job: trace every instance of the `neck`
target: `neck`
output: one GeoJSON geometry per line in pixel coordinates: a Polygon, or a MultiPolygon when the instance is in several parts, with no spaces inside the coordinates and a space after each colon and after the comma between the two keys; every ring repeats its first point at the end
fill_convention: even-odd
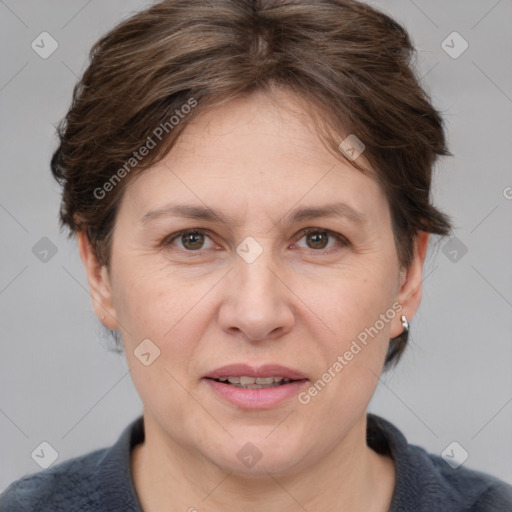
{"type": "Polygon", "coordinates": [[[144,413],[145,441],[135,447],[132,453],[132,472],[135,488],[144,512],[177,511],[186,510],[192,512],[239,511],[254,512],[266,509],[290,512],[298,510],[351,511],[383,512],[389,509],[395,482],[394,466],[392,460],[376,453],[366,445],[366,415],[362,418],[328,455],[304,469],[280,474],[275,473],[257,477],[250,477],[223,470],[201,455],[170,440],[153,419],[144,413]]]}

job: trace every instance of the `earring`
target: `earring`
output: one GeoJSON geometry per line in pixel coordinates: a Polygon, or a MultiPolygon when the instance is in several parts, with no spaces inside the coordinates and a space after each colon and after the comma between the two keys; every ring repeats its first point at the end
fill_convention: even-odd
{"type": "Polygon", "coordinates": [[[403,333],[404,333],[408,332],[409,328],[409,324],[407,320],[405,315],[402,315],[401,318],[402,325],[403,329],[403,333]]]}

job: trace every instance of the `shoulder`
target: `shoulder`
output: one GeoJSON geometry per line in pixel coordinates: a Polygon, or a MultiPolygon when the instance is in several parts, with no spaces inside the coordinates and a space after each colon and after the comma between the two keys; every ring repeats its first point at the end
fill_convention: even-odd
{"type": "Polygon", "coordinates": [[[105,448],[77,457],[62,462],[52,467],[23,477],[10,484],[8,488],[0,495],[0,511],[5,512],[24,511],[53,512],[87,510],[98,510],[97,481],[97,469],[107,450],[105,448]]]}
{"type": "Polygon", "coordinates": [[[501,480],[489,474],[462,466],[453,469],[441,456],[429,453],[421,447],[414,445],[409,445],[409,453],[412,461],[417,460],[417,478],[418,482],[424,481],[425,495],[427,500],[430,495],[433,503],[440,504],[444,502],[446,510],[470,512],[512,512],[512,486],[501,480]]]}
{"type": "Polygon", "coordinates": [[[84,455],[66,460],[47,469],[22,477],[11,484],[0,496],[0,512],[101,512],[141,512],[131,477],[130,468],[130,460],[131,448],[144,440],[144,430],[143,417],[140,416],[127,426],[113,446],[92,451],[84,455]]]}
{"type": "Polygon", "coordinates": [[[376,415],[368,414],[367,440],[370,447],[381,453],[387,453],[393,458],[396,472],[396,483],[390,512],[399,512],[413,510],[417,512],[430,512],[434,510],[443,510],[443,512],[512,512],[512,486],[494,476],[462,466],[452,467],[439,455],[430,453],[420,446],[409,444],[401,431],[388,421],[376,415]]]}

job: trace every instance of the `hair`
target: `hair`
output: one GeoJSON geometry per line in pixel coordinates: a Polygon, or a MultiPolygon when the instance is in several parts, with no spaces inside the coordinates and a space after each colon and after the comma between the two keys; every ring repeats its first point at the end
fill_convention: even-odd
{"type": "MultiPolygon", "coordinates": [[[[126,185],[133,177],[165,157],[189,122],[203,112],[240,96],[279,87],[302,99],[304,109],[308,111],[325,147],[364,173],[370,172],[385,192],[390,208],[394,238],[400,265],[408,269],[414,255],[414,240],[419,231],[448,236],[452,228],[450,219],[431,203],[431,176],[438,156],[451,155],[446,146],[443,121],[416,76],[412,63],[415,51],[407,32],[396,20],[366,4],[353,0],[164,0],[131,16],[98,40],[91,49],[88,66],[74,88],[71,107],[57,129],[59,144],[51,159],[52,173],[63,189],[60,217],[61,229],[67,226],[70,236],[84,229],[100,263],[110,268],[111,240],[117,211],[126,185]],[[371,171],[339,150],[341,141],[350,134],[364,145],[364,160],[370,164],[371,171]]],[[[406,345],[408,332],[391,340],[385,363],[386,369],[399,360],[406,345]]]]}

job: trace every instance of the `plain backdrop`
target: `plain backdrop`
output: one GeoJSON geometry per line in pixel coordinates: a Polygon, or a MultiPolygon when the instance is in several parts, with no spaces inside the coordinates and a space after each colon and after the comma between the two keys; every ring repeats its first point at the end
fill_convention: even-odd
{"type": "MultiPolygon", "coordinates": [[[[443,159],[435,169],[434,203],[452,217],[455,225],[455,239],[433,239],[426,261],[422,305],[411,322],[411,338],[406,354],[396,369],[383,375],[369,409],[395,423],[411,442],[439,455],[455,440],[469,455],[463,466],[486,471],[512,483],[512,231],[512,2],[508,0],[388,0],[369,2],[386,11],[406,26],[418,50],[417,69],[434,103],[447,120],[449,146],[455,157],[443,159]]],[[[58,452],[57,462],[112,444],[126,425],[143,411],[132,383],[123,357],[108,350],[110,344],[94,314],[75,240],[68,240],[58,227],[60,189],[50,174],[49,159],[56,146],[55,125],[69,108],[73,85],[85,68],[90,47],[105,31],[148,3],[135,0],[46,0],[4,0],[0,2],[1,50],[0,102],[1,116],[1,174],[0,217],[2,240],[0,271],[1,342],[0,377],[0,491],[17,478],[40,469],[30,454],[46,441],[58,452]],[[59,47],[45,59],[31,47],[47,31],[59,47]]]]}

